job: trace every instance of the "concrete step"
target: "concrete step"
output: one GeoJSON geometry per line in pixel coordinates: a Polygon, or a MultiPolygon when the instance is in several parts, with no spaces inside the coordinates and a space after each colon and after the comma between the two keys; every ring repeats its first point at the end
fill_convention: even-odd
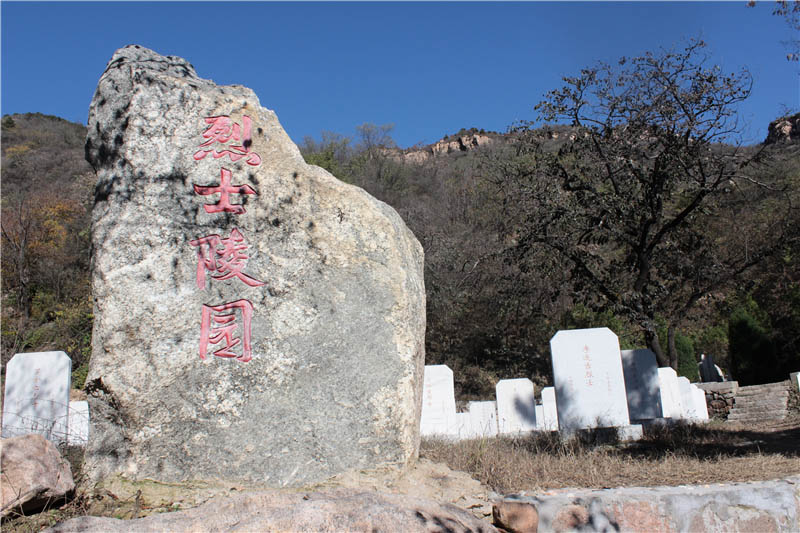
{"type": "Polygon", "coordinates": [[[765,417],[773,416],[784,415],[788,414],[788,409],[784,408],[784,409],[756,411],[731,411],[728,416],[729,418],[731,417],[744,416],[748,417],[757,416],[767,416],[765,417]]]}
{"type": "Polygon", "coordinates": [[[733,398],[734,403],[738,403],[740,405],[745,405],[753,403],[769,402],[770,403],[780,402],[784,402],[788,400],[790,396],[755,396],[751,398],[733,398]]]}
{"type": "Polygon", "coordinates": [[[784,404],[788,403],[788,397],[779,397],[775,398],[762,398],[744,399],[736,398],[734,401],[734,405],[744,406],[753,405],[767,405],[784,404]]]}
{"type": "Polygon", "coordinates": [[[755,405],[769,405],[784,404],[788,403],[788,397],[778,397],[776,398],[770,398],[748,399],[735,399],[734,405],[744,406],[755,405]]]}
{"type": "Polygon", "coordinates": [[[770,392],[762,392],[758,394],[737,394],[734,398],[789,398],[789,391],[772,391],[770,392]]]}
{"type": "Polygon", "coordinates": [[[751,424],[770,423],[770,424],[782,422],[787,419],[786,417],[764,418],[758,417],[756,418],[727,419],[726,422],[731,423],[751,424]]]}
{"type": "Polygon", "coordinates": [[[789,391],[785,390],[777,390],[773,391],[763,392],[758,393],[740,394],[733,396],[738,399],[751,398],[758,398],[781,397],[789,397],[789,391]]]}
{"type": "Polygon", "coordinates": [[[738,411],[754,412],[769,411],[774,411],[778,409],[786,409],[786,403],[778,403],[780,404],[762,405],[750,405],[746,406],[734,405],[731,411],[732,413],[738,411]]]}
{"type": "Polygon", "coordinates": [[[765,422],[782,421],[788,418],[788,414],[777,414],[779,415],[765,416],[729,416],[726,420],[733,422],[765,422]]]}
{"type": "Polygon", "coordinates": [[[741,411],[733,412],[733,411],[728,414],[728,417],[737,417],[741,416],[750,417],[761,417],[782,416],[788,413],[788,411],[784,409],[784,410],[755,411],[741,411]]]}
{"type": "Polygon", "coordinates": [[[747,393],[752,392],[772,390],[778,390],[787,389],[791,385],[791,381],[786,381],[768,384],[745,386],[739,387],[737,394],[747,393]]]}
{"type": "Polygon", "coordinates": [[[753,417],[763,417],[767,418],[777,416],[785,416],[788,414],[788,410],[784,409],[785,410],[778,410],[757,412],[747,411],[733,412],[729,413],[728,418],[735,417],[733,418],[744,417],[750,418],[753,417]]]}
{"type": "Polygon", "coordinates": [[[736,394],[745,394],[762,393],[766,393],[780,391],[788,391],[790,387],[788,384],[780,384],[773,386],[758,386],[744,387],[737,390],[736,394]]]}
{"type": "Polygon", "coordinates": [[[778,421],[785,420],[788,416],[787,412],[782,414],[776,414],[768,416],[757,416],[749,415],[731,416],[729,415],[727,419],[729,421],[749,422],[770,421],[778,421]]]}
{"type": "Polygon", "coordinates": [[[736,392],[735,396],[756,396],[778,394],[787,394],[790,390],[787,388],[776,388],[772,389],[768,389],[745,391],[736,392]]]}
{"type": "Polygon", "coordinates": [[[758,410],[777,409],[784,408],[789,404],[786,402],[774,402],[770,403],[746,404],[734,404],[732,409],[741,410],[758,410]]]}

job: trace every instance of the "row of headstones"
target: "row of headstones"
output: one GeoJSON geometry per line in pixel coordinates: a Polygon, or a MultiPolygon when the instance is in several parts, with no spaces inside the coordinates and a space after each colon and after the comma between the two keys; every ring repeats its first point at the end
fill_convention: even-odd
{"type": "Polygon", "coordinates": [[[426,366],[425,371],[421,427],[421,436],[447,436],[461,439],[557,430],[572,432],[576,430],[606,427],[629,428],[631,436],[642,430],[640,425],[667,419],[697,421],[708,421],[708,412],[704,392],[670,368],[658,368],[654,354],[648,350],[620,350],[616,335],[606,327],[581,330],[559,331],[550,342],[555,386],[543,388],[541,405],[535,403],[533,382],[525,378],[499,381],[496,387],[496,401],[469,402],[467,412],[456,412],[452,371],[445,365],[426,366]]]}
{"type": "MultiPolygon", "coordinates": [[[[619,351],[616,343],[616,357],[609,357],[605,345],[616,342],[616,336],[605,328],[595,330],[575,330],[556,334],[553,344],[555,386],[542,389],[542,404],[535,405],[533,383],[527,379],[502,380],[497,384],[497,402],[470,402],[466,413],[456,413],[452,371],[444,365],[427,366],[425,370],[424,398],[421,426],[421,435],[459,435],[465,438],[503,434],[513,434],[540,430],[573,429],[616,426],[659,418],[708,420],[704,393],[669,368],[657,369],[654,355],[649,350],[619,351]],[[583,345],[577,347],[581,375],[575,376],[576,362],[569,359],[576,335],[583,345]],[[592,389],[596,381],[595,374],[608,389],[599,398],[592,389]],[[627,406],[621,410],[618,391],[624,391],[627,406]],[[624,372],[624,382],[613,366],[614,361],[624,372]]],[[[82,446],[88,441],[89,425],[88,403],[84,401],[70,402],[71,360],[64,352],[15,354],[7,366],[2,431],[4,438],[36,432],[55,442],[82,446]]]]}
{"type": "Polygon", "coordinates": [[[69,401],[71,382],[72,361],[64,351],[15,354],[6,366],[6,373],[2,425],[2,438],[7,438],[30,434],[40,434],[54,443],[72,446],[85,446],[89,436],[89,409],[87,401],[69,401]]]}

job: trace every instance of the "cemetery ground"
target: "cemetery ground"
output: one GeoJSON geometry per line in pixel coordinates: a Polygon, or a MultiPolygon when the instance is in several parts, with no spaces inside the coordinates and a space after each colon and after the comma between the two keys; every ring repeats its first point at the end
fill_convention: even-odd
{"type": "Polygon", "coordinates": [[[628,486],[668,486],[752,481],[776,479],[800,473],[800,412],[795,410],[788,419],[779,424],[743,425],[714,420],[706,424],[679,423],[670,427],[647,428],[641,441],[626,443],[593,441],[592,434],[580,439],[562,440],[557,432],[539,433],[528,437],[487,439],[453,442],[435,439],[423,440],[421,455],[434,461],[445,462],[451,469],[464,471],[501,494],[525,491],[529,494],[560,488],[608,488],[628,486]]]}
{"type": "MultiPolygon", "coordinates": [[[[591,438],[562,440],[557,432],[539,433],[529,437],[480,439],[452,442],[436,439],[423,439],[420,454],[422,467],[417,475],[428,476],[432,480],[406,480],[408,490],[421,490],[421,484],[442,482],[434,490],[439,491],[450,482],[450,491],[468,486],[470,476],[498,493],[541,493],[563,488],[599,488],[723,483],[777,479],[800,474],[800,410],[796,393],[792,413],[784,422],[776,424],[736,424],[715,420],[703,425],[681,424],[665,428],[649,428],[641,441],[629,443],[593,442],[591,438]],[[437,480],[449,475],[430,467],[431,463],[445,463],[452,471],[447,482],[437,480]]],[[[3,532],[31,533],[39,531],[73,517],[88,515],[128,519],[192,507],[223,491],[241,491],[242,487],[219,487],[141,482],[132,484],[112,483],[99,490],[89,486],[81,474],[82,449],[75,447],[62,450],[72,467],[76,483],[75,497],[61,507],[29,516],[11,516],[2,523],[3,532]]],[[[370,480],[377,486],[386,485],[386,478],[370,480]]],[[[363,486],[364,479],[354,481],[363,486]]]]}

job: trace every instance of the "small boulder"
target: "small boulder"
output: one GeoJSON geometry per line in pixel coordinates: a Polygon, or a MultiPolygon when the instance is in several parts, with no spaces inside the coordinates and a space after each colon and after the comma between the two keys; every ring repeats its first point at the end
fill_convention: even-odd
{"type": "Polygon", "coordinates": [[[69,463],[63,459],[54,444],[38,434],[31,434],[0,440],[0,470],[2,470],[2,482],[0,488],[2,499],[2,517],[14,512],[30,513],[62,504],[75,487],[69,463]]]}
{"type": "Polygon", "coordinates": [[[509,501],[501,501],[494,504],[492,512],[495,525],[511,533],[537,533],[538,529],[539,517],[538,511],[533,504],[521,502],[509,501]]]}

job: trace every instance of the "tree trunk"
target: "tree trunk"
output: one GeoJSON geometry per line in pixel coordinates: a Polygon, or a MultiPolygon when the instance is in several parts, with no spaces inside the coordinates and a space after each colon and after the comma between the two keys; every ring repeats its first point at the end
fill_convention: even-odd
{"type": "Polygon", "coordinates": [[[675,329],[672,325],[668,325],[668,342],[669,362],[669,366],[673,368],[674,370],[678,371],[678,354],[675,345],[675,329]]]}
{"type": "Polygon", "coordinates": [[[645,332],[645,340],[649,349],[655,354],[659,367],[667,367],[671,365],[668,357],[664,352],[660,344],[657,332],[653,329],[647,329],[645,332]]]}

